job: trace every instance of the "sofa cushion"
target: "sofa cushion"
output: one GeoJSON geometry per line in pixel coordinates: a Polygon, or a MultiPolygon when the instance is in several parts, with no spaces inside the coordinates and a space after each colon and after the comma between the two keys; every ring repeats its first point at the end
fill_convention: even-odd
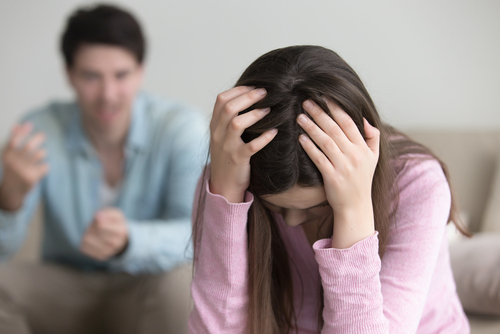
{"type": "Polygon", "coordinates": [[[457,287],[457,291],[465,311],[475,314],[492,315],[500,316],[500,233],[478,233],[473,238],[461,240],[450,245],[450,253],[451,263],[457,287]]]}
{"type": "Polygon", "coordinates": [[[495,232],[500,233],[500,154],[496,164],[495,173],[492,182],[490,192],[486,206],[481,227],[481,231],[486,232],[495,232]]]}
{"type": "Polygon", "coordinates": [[[451,178],[451,184],[458,201],[459,209],[468,215],[470,232],[475,232],[479,231],[488,198],[495,169],[495,164],[500,148],[500,131],[496,130],[489,131],[483,130],[466,131],[462,130],[415,130],[407,132],[412,138],[428,147],[442,159],[448,166],[451,178]]]}

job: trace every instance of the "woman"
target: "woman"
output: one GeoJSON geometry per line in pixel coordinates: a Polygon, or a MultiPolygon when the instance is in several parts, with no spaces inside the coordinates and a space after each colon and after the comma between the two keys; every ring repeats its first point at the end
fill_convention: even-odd
{"type": "Polygon", "coordinates": [[[250,65],[233,88],[218,95],[211,122],[211,163],[202,179],[194,223],[195,257],[195,273],[192,285],[194,307],[189,324],[191,333],[469,333],[469,327],[456,293],[449,262],[445,226],[456,217],[447,179],[441,164],[430,152],[382,122],[369,95],[356,73],[335,52],[316,46],[294,46],[268,52],[250,65]]]}

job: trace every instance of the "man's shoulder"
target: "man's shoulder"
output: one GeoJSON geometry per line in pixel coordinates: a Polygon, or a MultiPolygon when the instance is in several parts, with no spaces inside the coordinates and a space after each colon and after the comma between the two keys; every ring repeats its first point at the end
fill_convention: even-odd
{"type": "Polygon", "coordinates": [[[193,126],[200,126],[204,127],[206,124],[205,114],[199,109],[184,102],[174,99],[161,97],[159,96],[147,93],[141,93],[140,98],[145,116],[153,127],[165,130],[174,129],[178,129],[183,126],[189,124],[193,126]]]}
{"type": "Polygon", "coordinates": [[[186,118],[188,119],[192,117],[198,118],[204,116],[201,110],[191,105],[176,99],[168,98],[163,97],[149,93],[142,92],[140,95],[140,99],[142,102],[145,110],[147,111],[148,117],[159,119],[178,118],[186,118]]]}

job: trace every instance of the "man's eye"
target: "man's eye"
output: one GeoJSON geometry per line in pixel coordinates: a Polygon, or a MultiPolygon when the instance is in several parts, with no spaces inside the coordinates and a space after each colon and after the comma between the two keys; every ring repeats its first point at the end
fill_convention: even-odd
{"type": "Polygon", "coordinates": [[[85,73],[84,72],[83,77],[85,80],[89,80],[89,81],[98,79],[100,77],[97,74],[93,73],[85,73]]]}
{"type": "Polygon", "coordinates": [[[116,77],[119,80],[125,79],[128,76],[129,72],[121,72],[117,74],[116,77]]]}

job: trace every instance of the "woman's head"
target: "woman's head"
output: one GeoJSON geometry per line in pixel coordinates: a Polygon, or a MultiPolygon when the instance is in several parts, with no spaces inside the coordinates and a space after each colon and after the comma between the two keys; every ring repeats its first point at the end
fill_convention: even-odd
{"type": "MultiPolygon", "coordinates": [[[[334,102],[351,117],[364,138],[363,118],[380,130],[380,150],[372,184],[372,199],[376,229],[379,233],[379,253],[383,256],[392,215],[397,208],[398,196],[395,179],[397,171],[412,157],[435,158],[431,152],[380,121],[377,111],[362,82],[350,66],[333,51],[317,46],[293,46],[272,51],[260,57],[247,68],[235,85],[266,88],[266,97],[242,113],[258,108],[271,108],[270,113],[243,133],[242,138],[247,143],[267,130],[278,128],[278,134],[269,144],[252,156],[250,162],[251,176],[249,190],[256,196],[248,214],[247,230],[248,234],[248,257],[249,333],[289,333],[296,323],[295,315],[301,310],[294,310],[294,290],[291,276],[295,266],[291,261],[275,220],[275,212],[283,214],[283,207],[293,210],[306,209],[323,209],[325,194],[321,174],[299,143],[299,135],[305,132],[297,123],[297,115],[307,113],[302,107],[304,101],[310,99],[328,113],[328,107],[321,97],[326,97],[334,102]],[[389,135],[392,141],[387,141],[389,135]]],[[[201,237],[200,210],[194,228],[195,249],[201,237]]],[[[316,297],[318,301],[318,332],[322,325],[322,296],[319,290],[316,297]]],[[[452,208],[450,218],[456,217],[456,210],[452,208]]]]}
{"type": "MultiPolygon", "coordinates": [[[[350,116],[364,137],[364,119],[380,130],[380,153],[373,180],[372,193],[374,207],[375,225],[380,234],[380,243],[383,249],[388,224],[391,178],[387,162],[389,157],[385,128],[382,124],[372,101],[360,79],[351,67],[333,51],[317,46],[293,46],[272,51],[260,57],[247,68],[235,86],[252,86],[267,89],[266,97],[242,113],[258,108],[270,108],[271,112],[260,121],[246,129],[241,138],[247,143],[269,129],[278,128],[278,133],[273,140],[251,158],[250,163],[251,176],[249,190],[256,196],[249,213],[248,232],[250,315],[250,333],[286,333],[294,323],[293,290],[288,255],[274,220],[274,213],[281,213],[289,225],[294,226],[309,220],[332,222],[321,218],[331,212],[331,208],[321,208],[326,199],[321,173],[299,143],[299,135],[305,133],[297,123],[297,115],[307,113],[302,106],[304,101],[308,99],[313,101],[329,114],[328,108],[322,97],[329,98],[350,116]],[[289,213],[295,215],[291,221],[285,217],[289,213]]],[[[322,306],[318,305],[318,316],[322,306]]]]}
{"type": "Polygon", "coordinates": [[[265,131],[274,128],[278,128],[278,134],[268,145],[253,156],[251,160],[251,175],[250,190],[257,196],[282,193],[295,186],[308,187],[322,186],[323,182],[320,172],[302,148],[298,139],[300,134],[304,132],[296,120],[297,116],[305,111],[301,104],[307,99],[311,99],[326,111],[329,110],[321,97],[328,97],[343,109],[352,118],[363,135],[363,117],[376,127],[381,128],[379,117],[372,101],[360,79],[351,67],[333,51],[317,46],[291,46],[266,53],[251,64],[244,72],[236,84],[238,86],[252,86],[265,88],[268,92],[265,98],[247,110],[270,107],[272,111],[264,119],[247,129],[242,137],[246,143],[265,131]]]}

